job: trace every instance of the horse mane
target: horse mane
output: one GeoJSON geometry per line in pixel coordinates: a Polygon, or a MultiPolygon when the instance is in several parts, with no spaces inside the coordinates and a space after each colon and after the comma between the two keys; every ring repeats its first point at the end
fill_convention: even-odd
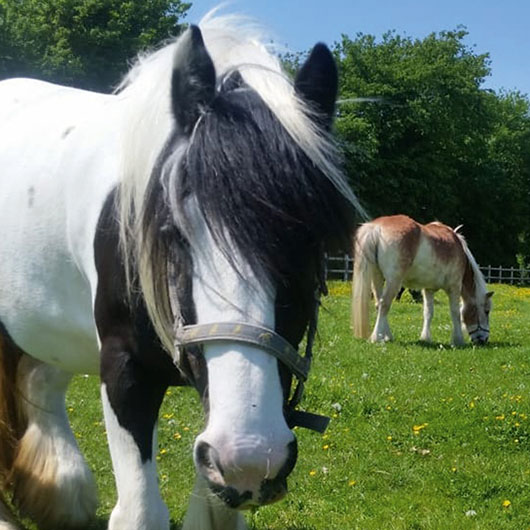
{"type": "MultiPolygon", "coordinates": [[[[171,73],[175,59],[182,52],[181,37],[158,50],[140,57],[118,89],[117,97],[124,101],[128,110],[123,123],[121,174],[119,194],[120,239],[128,274],[132,262],[137,269],[140,286],[151,318],[165,347],[171,349],[173,313],[167,290],[167,249],[156,234],[163,222],[160,218],[160,204],[155,204],[153,194],[166,195],[168,189],[177,187],[203,191],[199,206],[215,238],[226,245],[227,234],[215,224],[219,219],[224,220],[244,203],[240,196],[232,200],[227,191],[221,195],[229,206],[229,212],[222,212],[222,207],[216,206],[212,193],[220,189],[215,180],[200,184],[190,179],[190,174],[206,170],[215,160],[201,161],[193,153],[200,148],[200,141],[217,142],[215,148],[224,156],[231,150],[206,115],[200,116],[189,142],[173,143],[170,151],[168,141],[174,126],[170,106],[171,73]],[[183,158],[187,167],[187,182],[174,182],[174,176],[183,158]],[[201,136],[200,131],[209,126],[209,134],[201,136]],[[217,190],[204,191],[216,185],[217,190]]],[[[281,149],[289,161],[302,166],[314,175],[318,173],[351,210],[363,211],[342,173],[338,149],[330,134],[318,126],[314,113],[297,95],[292,82],[283,71],[278,57],[271,52],[267,37],[255,24],[238,15],[218,16],[211,12],[199,24],[206,46],[215,66],[219,94],[223,94],[225,83],[236,71],[248,89],[252,89],[284,131],[274,130],[277,135],[276,149],[281,149]],[[291,149],[288,143],[294,143],[297,149],[291,149]]],[[[292,174],[281,186],[275,198],[270,184],[262,198],[271,213],[280,204],[280,216],[289,219],[287,204],[280,195],[293,193],[299,202],[306,192],[312,195],[315,207],[325,204],[317,200],[331,194],[313,178],[311,184],[301,179],[295,182],[292,174]]],[[[338,227],[340,213],[334,212],[330,200],[323,212],[311,212],[322,226],[334,224],[337,231],[348,230],[347,226],[338,227]]],[[[228,235],[239,248],[252,240],[243,217],[241,239],[236,229],[228,235]]],[[[266,135],[273,120],[262,111],[253,127],[266,135]]],[[[265,153],[262,159],[256,161],[257,165],[277,172],[275,161],[266,158],[266,146],[258,145],[265,153]]],[[[252,196],[260,182],[256,180],[246,183],[240,178],[238,182],[252,196]]],[[[309,221],[309,212],[296,219],[304,204],[291,217],[299,222],[309,221]]],[[[227,98],[218,105],[230,105],[227,98]]],[[[258,135],[254,134],[250,139],[258,141],[258,135]]],[[[256,243],[250,250],[260,249],[256,243]]],[[[247,207],[246,215],[253,218],[247,207]]],[[[259,240],[259,229],[254,234],[259,240]]]]}
{"type": "Polygon", "coordinates": [[[478,265],[467,244],[465,237],[457,231],[463,226],[461,225],[453,230],[453,231],[458,238],[461,244],[467,259],[467,262],[469,265],[473,274],[473,278],[474,290],[476,297],[485,295],[487,291],[487,286],[482,273],[478,265]]]}

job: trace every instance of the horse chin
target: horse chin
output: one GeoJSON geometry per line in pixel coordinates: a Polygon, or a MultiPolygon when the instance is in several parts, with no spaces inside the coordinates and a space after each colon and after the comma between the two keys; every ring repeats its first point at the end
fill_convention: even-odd
{"type": "Polygon", "coordinates": [[[288,490],[286,479],[263,480],[258,493],[252,493],[249,489],[242,492],[233,487],[216,484],[209,481],[209,488],[227,507],[238,510],[248,510],[257,507],[275,503],[282,499],[286,495],[288,490]]]}

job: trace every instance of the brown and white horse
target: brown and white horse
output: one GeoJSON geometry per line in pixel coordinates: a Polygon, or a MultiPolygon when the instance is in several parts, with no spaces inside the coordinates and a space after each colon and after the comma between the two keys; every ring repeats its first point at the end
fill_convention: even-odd
{"type": "Polygon", "coordinates": [[[422,290],[424,306],[423,313],[424,319],[421,340],[431,341],[430,327],[433,315],[433,304],[434,294],[439,288],[447,292],[453,326],[452,344],[463,345],[462,321],[474,344],[485,344],[489,338],[489,316],[493,292],[488,292],[482,274],[463,237],[457,231],[437,221],[423,225],[404,215],[379,217],[361,226],[357,232],[354,245],[354,270],[352,312],[352,322],[355,336],[367,339],[369,335],[369,307],[371,289],[376,300],[377,318],[370,340],[374,342],[393,340],[387,317],[391,303],[402,286],[422,290]]]}

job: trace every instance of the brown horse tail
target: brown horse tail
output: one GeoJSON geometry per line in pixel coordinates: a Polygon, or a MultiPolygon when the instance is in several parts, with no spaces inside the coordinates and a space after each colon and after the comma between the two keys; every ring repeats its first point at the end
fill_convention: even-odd
{"type": "Polygon", "coordinates": [[[16,528],[13,515],[5,501],[2,493],[9,488],[10,477],[18,443],[25,429],[26,423],[20,404],[18,393],[16,389],[16,381],[18,365],[23,353],[14,343],[0,322],[0,528],[16,528]],[[4,525],[1,523],[9,523],[4,525]]]}
{"type": "Polygon", "coordinates": [[[369,320],[370,306],[370,299],[373,275],[377,262],[378,230],[376,226],[370,223],[366,223],[359,228],[355,237],[354,246],[354,266],[353,281],[352,304],[352,326],[356,337],[368,339],[370,332],[370,324],[369,320]]]}

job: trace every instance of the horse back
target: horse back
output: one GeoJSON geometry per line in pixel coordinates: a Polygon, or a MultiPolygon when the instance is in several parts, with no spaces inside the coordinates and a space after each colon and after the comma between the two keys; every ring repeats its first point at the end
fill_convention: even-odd
{"type": "Polygon", "coordinates": [[[434,222],[423,225],[405,215],[395,215],[378,218],[360,228],[364,231],[377,234],[377,250],[376,254],[377,264],[385,279],[395,278],[407,287],[420,289],[425,288],[434,290],[451,288],[461,283],[466,261],[465,255],[457,236],[451,228],[439,222],[434,222]]]}
{"type": "Polygon", "coordinates": [[[93,255],[93,243],[96,224],[105,198],[117,179],[116,156],[117,117],[113,97],[26,79],[15,79],[0,82],[0,228],[3,234],[0,249],[0,319],[14,340],[24,351],[45,362],[51,362],[71,371],[96,371],[98,350],[92,308],[93,293],[97,279],[93,255]]]}

